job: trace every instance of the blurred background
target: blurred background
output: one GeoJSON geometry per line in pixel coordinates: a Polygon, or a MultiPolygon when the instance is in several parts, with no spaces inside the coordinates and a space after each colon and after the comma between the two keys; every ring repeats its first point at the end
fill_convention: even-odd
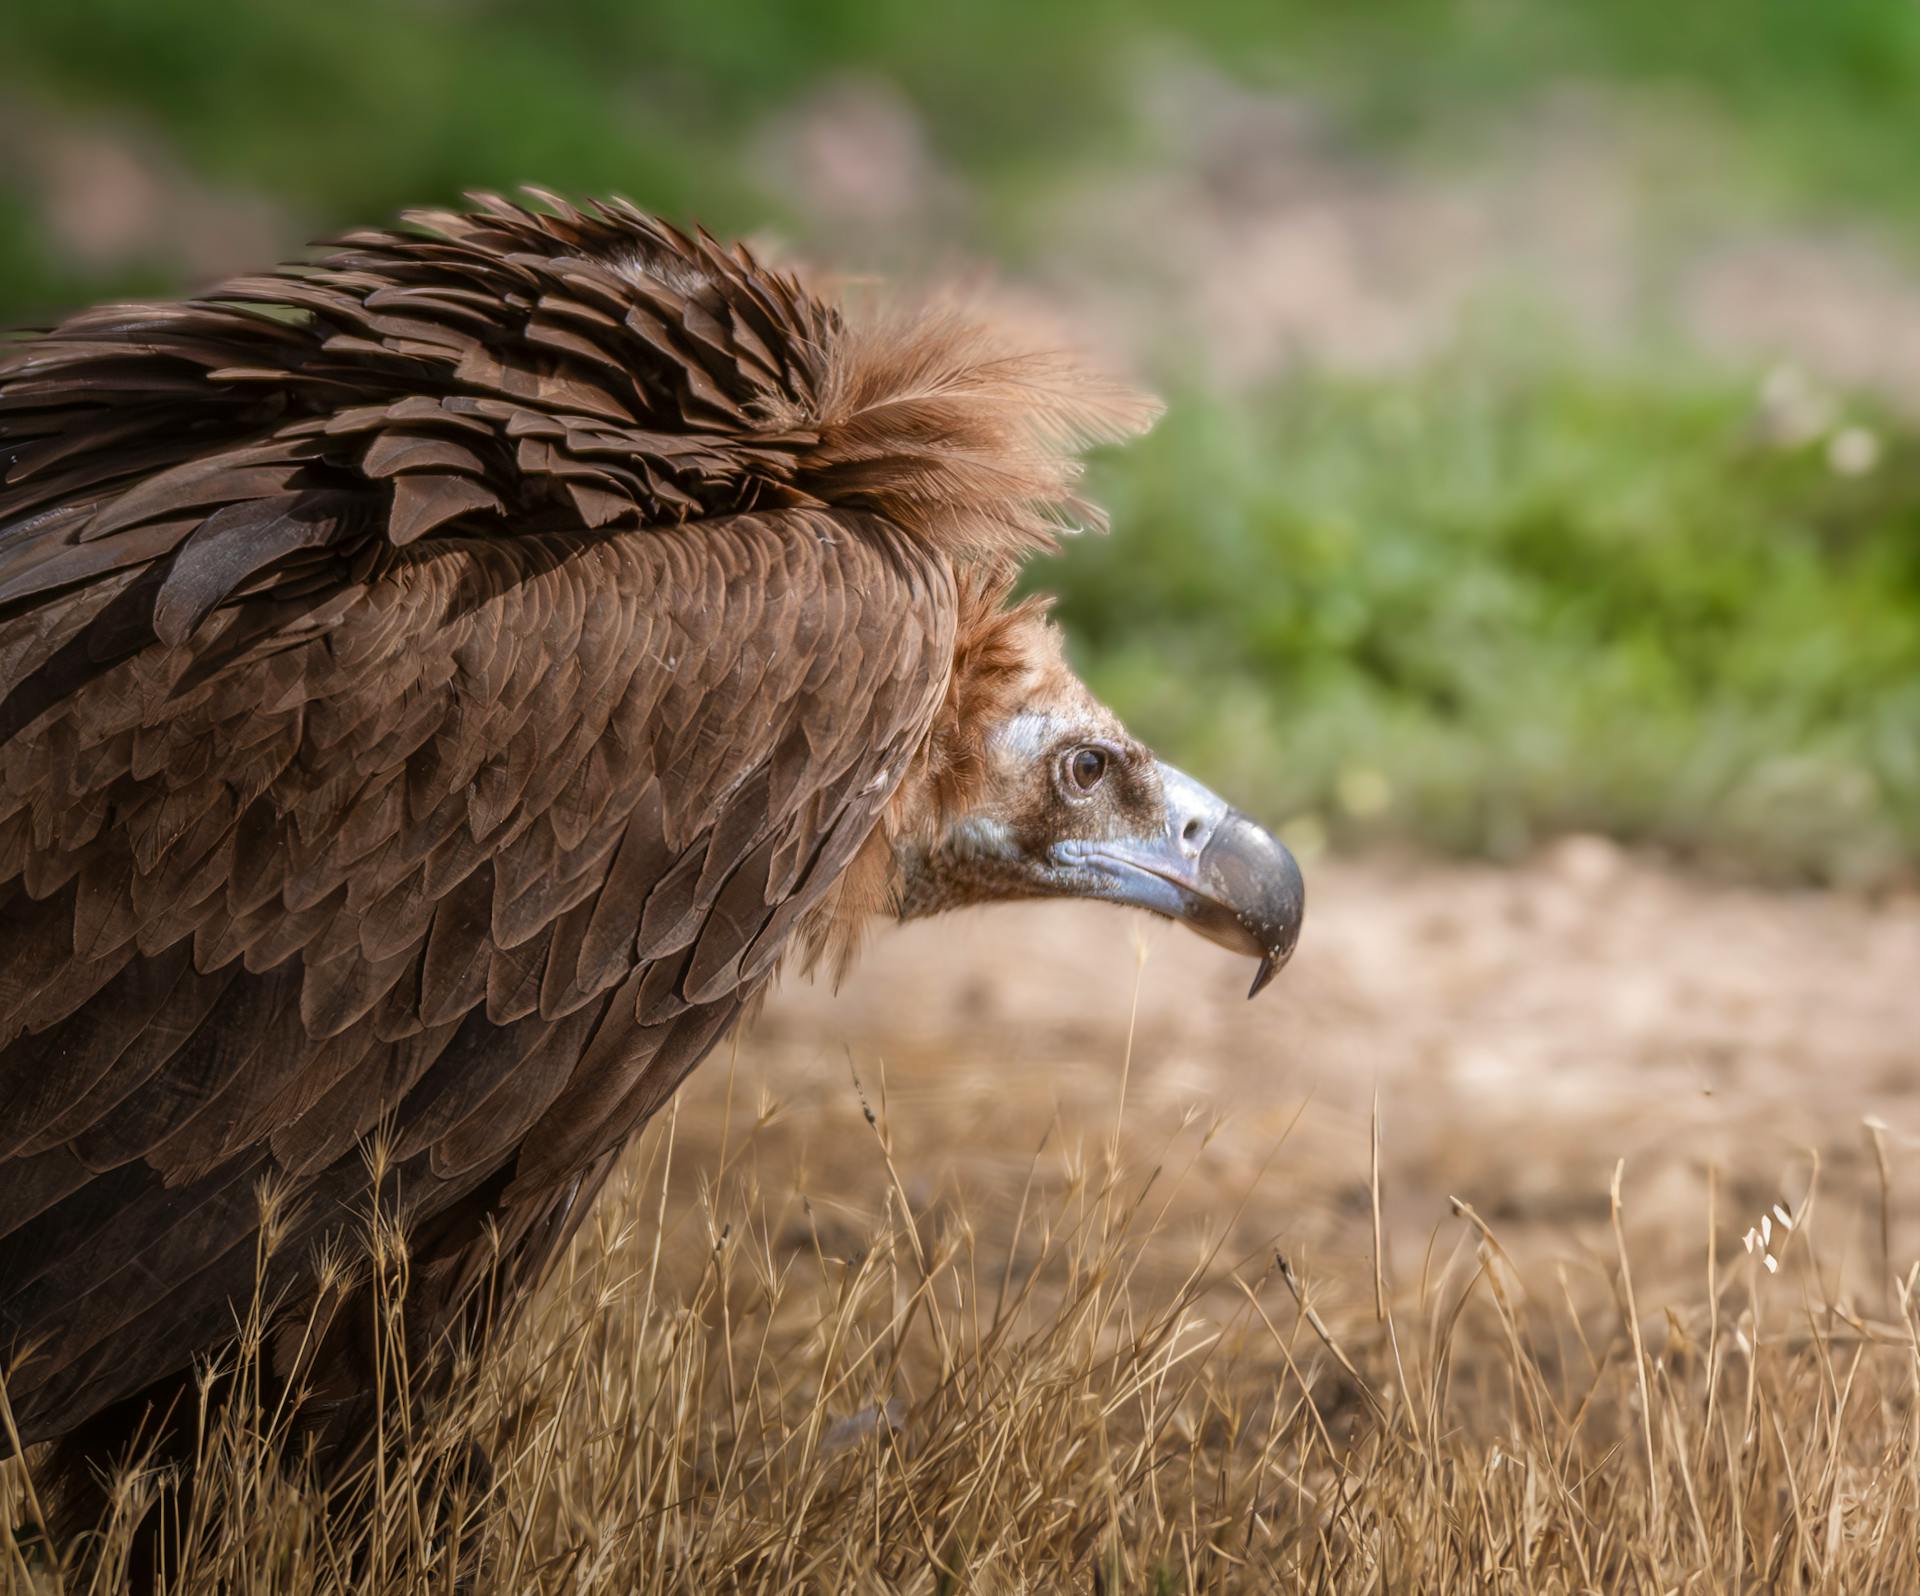
{"type": "Polygon", "coordinates": [[[1253,0],[985,1],[956,18],[910,0],[570,0],[536,7],[480,0],[13,0],[0,83],[0,316],[17,323],[106,295],[171,291],[287,254],[310,238],[482,186],[608,191],[847,270],[962,279],[1045,312],[1173,398],[1159,435],[1099,472],[1123,534],[1042,574],[1064,596],[1087,666],[1145,735],[1260,800],[1303,844],[1393,838],[1508,859],[1565,830],[1598,831],[1751,877],[1869,884],[1910,878],[1920,835],[1920,457],[1903,416],[1920,402],[1920,10],[1879,0],[1608,0],[1374,0],[1363,7],[1253,0]]]}
{"type": "MultiPolygon", "coordinates": [[[[1379,0],[1344,6],[1297,0],[978,0],[685,0],[328,0],[10,0],[0,82],[0,313],[25,322],[107,295],[171,292],[476,185],[607,192],[849,272],[964,283],[1012,313],[1044,319],[1168,396],[1169,416],[1147,442],[1094,465],[1116,527],[1035,573],[1060,596],[1080,665],[1139,733],[1283,830],[1307,863],[1314,906],[1297,966],[1256,1009],[1235,1001],[1247,975],[1211,950],[1101,913],[1049,908],[882,938],[843,996],[801,986],[773,1004],[744,1058],[788,1105],[790,1178],[830,1184],[809,1138],[851,1111],[846,1054],[887,1065],[943,1170],[994,1174],[1047,1116],[1107,1125],[1129,1034],[1132,1094],[1174,1112],[1234,1105],[1249,1132],[1206,1155],[1246,1174],[1296,1119],[1289,1188],[1248,1222],[1307,1229],[1350,1256],[1371,1091],[1387,1092],[1392,1204],[1418,1226],[1453,1189],[1517,1223],[1605,1220],[1605,1171],[1625,1152],[1692,1194],[1709,1160],[1751,1168],[1751,1202],[1772,1201],[1799,1147],[1857,1159],[1862,1113],[1907,1119],[1920,1035],[1920,429],[1920,7],[1881,0],[1379,0]]],[[[710,1066],[688,1113],[721,1091],[710,1066]]]]}

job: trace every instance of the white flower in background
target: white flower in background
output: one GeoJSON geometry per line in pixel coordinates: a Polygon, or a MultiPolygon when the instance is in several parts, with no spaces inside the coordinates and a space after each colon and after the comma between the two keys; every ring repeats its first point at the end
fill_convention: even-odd
{"type": "Polygon", "coordinates": [[[1849,425],[1834,433],[1827,445],[1826,456],[1829,467],[1837,476],[1856,477],[1868,474],[1878,465],[1881,455],[1881,445],[1877,434],[1863,426],[1849,425]]]}

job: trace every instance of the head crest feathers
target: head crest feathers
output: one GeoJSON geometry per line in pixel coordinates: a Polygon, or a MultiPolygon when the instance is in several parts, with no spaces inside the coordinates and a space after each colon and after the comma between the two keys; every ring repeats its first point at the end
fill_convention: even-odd
{"type": "MultiPolygon", "coordinates": [[[[435,534],[492,536],[558,527],[629,529],[799,505],[877,512],[957,563],[1015,563],[1068,525],[1100,520],[1075,494],[1080,447],[1132,435],[1153,419],[1153,402],[1056,354],[1023,347],[958,310],[892,311],[838,306],[740,246],[680,231],[619,200],[579,207],[533,190],[531,206],[476,194],[471,212],[409,212],[404,229],[351,232],[322,260],[229,280],[196,300],[86,310],[49,332],[0,344],[1,527],[54,541],[12,598],[28,599],[85,576],[171,557],[195,525],[226,510],[272,524],[303,524],[302,549],[358,538],[367,517],[323,524],[313,493],[355,494],[395,547],[435,534]]],[[[156,633],[176,641],[233,592],[294,553],[268,539],[230,537],[153,619],[156,633]]]]}
{"type": "Polygon", "coordinates": [[[831,341],[814,422],[821,441],[802,464],[802,480],[824,500],[868,506],[959,559],[1013,560],[1054,545],[1056,532],[1080,526],[1104,527],[1104,515],[1074,492],[1082,470],[1077,452],[1091,445],[1120,441],[1145,430],[1158,413],[1158,403],[1058,352],[1027,350],[956,308],[914,314],[894,309],[842,327],[831,341]]]}

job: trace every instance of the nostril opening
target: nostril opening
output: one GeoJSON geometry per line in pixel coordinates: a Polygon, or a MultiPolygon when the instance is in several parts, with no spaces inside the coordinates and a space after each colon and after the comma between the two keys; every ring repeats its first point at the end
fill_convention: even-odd
{"type": "Polygon", "coordinates": [[[1190,844],[1198,839],[1203,829],[1203,822],[1199,817],[1189,818],[1182,829],[1181,836],[1183,842],[1190,844]]]}

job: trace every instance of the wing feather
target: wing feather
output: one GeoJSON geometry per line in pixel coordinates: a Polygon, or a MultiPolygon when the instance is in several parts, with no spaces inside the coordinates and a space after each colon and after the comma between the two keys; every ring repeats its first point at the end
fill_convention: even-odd
{"type": "Polygon", "coordinates": [[[1117,436],[1142,412],[944,321],[860,333],[793,279],[616,202],[579,210],[542,195],[543,212],[484,195],[470,214],[416,213],[403,231],[352,233],[324,261],[230,281],[194,303],[103,307],[0,347],[0,1341],[39,1345],[8,1390],[28,1442],[54,1435],[206,1351],[252,1284],[263,1182],[294,1204],[284,1267],[296,1281],[318,1241],[356,1223],[370,1193],[365,1141],[382,1134],[429,1254],[417,1276],[430,1320],[486,1271],[490,1226],[537,1264],[564,1240],[619,1148],[750,1002],[795,937],[833,910],[840,880],[927,736],[953,664],[960,564],[1007,564],[1046,542],[1071,497],[1070,434],[1117,436]]]}
{"type": "Polygon", "coordinates": [[[886,522],[794,509],[594,542],[574,535],[495,547],[476,560],[460,544],[405,559],[368,579],[366,603],[330,608],[294,679],[279,674],[289,654],[257,611],[285,605],[272,586],[216,612],[229,623],[113,663],[8,743],[10,821],[52,819],[85,785],[102,807],[76,857],[0,899],[0,937],[17,945],[0,980],[0,1000],[20,1015],[78,983],[100,989],[41,1029],[0,1033],[0,1261],[14,1266],[0,1328],[63,1349],[26,1370],[15,1403],[36,1435],[155,1370],[142,1346],[212,1320],[198,1294],[231,1288],[250,1241],[262,1179],[349,1226],[367,1178],[358,1148],[385,1127],[423,1215],[441,1211],[494,1170],[502,1224],[551,1238],[552,1192],[619,1144],[726,1028],[772,965],[744,974],[747,952],[791,935],[868,830],[937,703],[951,646],[951,613],[909,617],[911,544],[886,522]],[[817,658],[870,631],[869,610],[906,643],[886,675],[869,641],[843,671],[817,658]],[[555,782],[539,749],[564,749],[574,768],[555,782]]]}

